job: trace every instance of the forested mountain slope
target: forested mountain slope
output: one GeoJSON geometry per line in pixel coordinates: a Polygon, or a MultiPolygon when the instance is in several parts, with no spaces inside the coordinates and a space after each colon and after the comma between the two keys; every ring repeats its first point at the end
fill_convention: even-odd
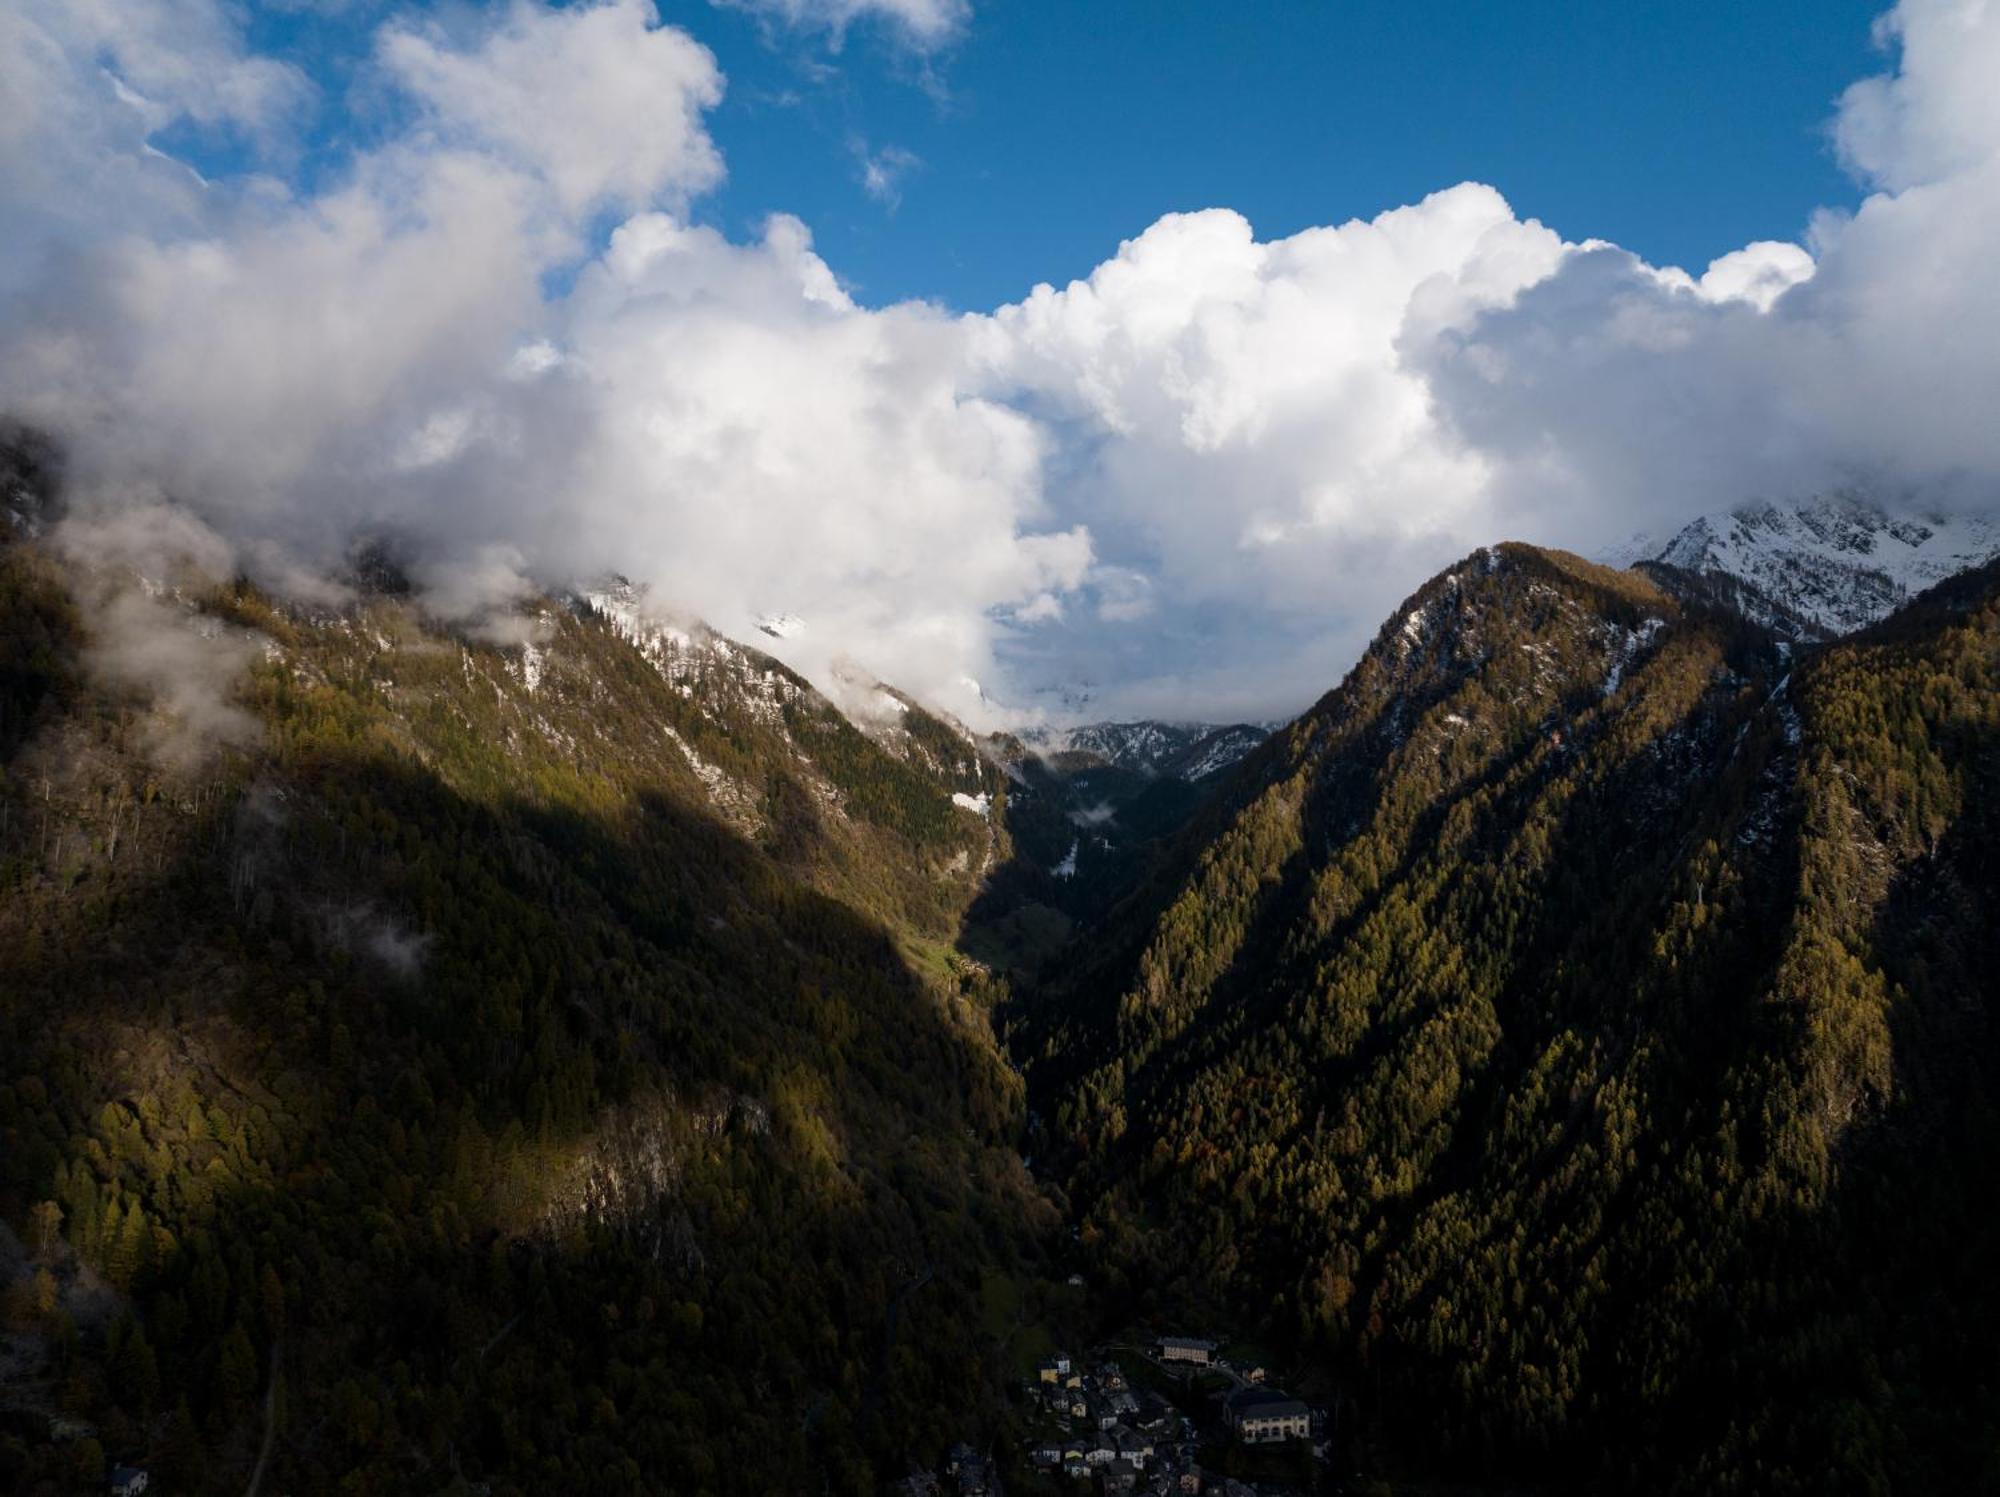
{"type": "Polygon", "coordinates": [[[1678,603],[1646,578],[1515,545],[1479,553],[1426,586],[1392,619],[1346,682],[1248,762],[1189,837],[1177,862],[1095,944],[1104,955],[1014,1018],[1085,1232],[1138,1307],[1222,1305],[1322,1360],[1353,1394],[1348,1434],[1364,1467],[1685,1492],[1981,1490],[1997,1483],[1995,1232],[1981,1196],[2000,1154],[1990,996],[2000,963],[2000,573],[1955,580],[1872,632],[1803,657],[1732,615],[1678,603]]]}
{"type": "Polygon", "coordinates": [[[628,593],[540,603],[524,648],[440,628],[394,585],[319,611],[279,608],[242,583],[185,575],[152,584],[60,560],[16,503],[0,543],[0,1213],[0,1268],[9,1269],[0,1488],[67,1492],[99,1484],[105,1457],[143,1460],[166,1491],[240,1491],[268,1448],[265,1490],[403,1493],[482,1481],[494,1492],[873,1491],[904,1459],[981,1428],[999,1371],[976,1336],[981,1275],[1032,1260],[1051,1217],[1013,1154],[1021,1087],[990,1039],[983,976],[947,954],[965,908],[1006,839],[982,808],[1005,787],[959,732],[913,708],[878,743],[776,663],[724,640],[648,623],[628,593]],[[222,673],[214,701],[173,683],[203,661],[222,673]]]}

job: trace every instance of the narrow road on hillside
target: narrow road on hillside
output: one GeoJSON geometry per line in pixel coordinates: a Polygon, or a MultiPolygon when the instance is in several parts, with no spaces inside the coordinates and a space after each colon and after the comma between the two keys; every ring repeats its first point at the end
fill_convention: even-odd
{"type": "Polygon", "coordinates": [[[278,1384],[280,1344],[274,1340],[270,1354],[264,1412],[264,1430],[259,1456],[248,1486],[246,1497],[257,1497],[273,1447],[275,1434],[275,1401],[278,1384]]]}

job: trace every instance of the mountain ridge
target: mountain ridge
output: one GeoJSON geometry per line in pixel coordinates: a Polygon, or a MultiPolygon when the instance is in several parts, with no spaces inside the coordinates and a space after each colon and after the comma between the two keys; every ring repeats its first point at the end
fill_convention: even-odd
{"type": "Polygon", "coordinates": [[[1175,1305],[1262,1316],[1274,1336],[1339,1370],[1363,1458],[1418,1475],[1610,1481],[1621,1489],[1761,1492],[1895,1484],[1978,1485],[1991,1412],[1966,1384],[1993,1307],[1974,1266],[1993,1234],[1965,1226],[1964,1182],[2000,1153],[2000,1132],[1981,1111],[1990,1025],[1977,972],[1994,956],[1981,789],[1999,762],[2000,567],[1954,579],[1875,629],[1795,659],[1769,631],[1626,574],[1527,547],[1499,546],[1447,569],[1394,614],[1353,672],[1223,790],[1158,881],[1095,938],[1095,964],[1018,1006],[1010,1020],[1055,1167],[1109,1278],[1140,1315],[1175,1305]],[[1886,1369],[1866,1349],[1900,1337],[1923,1352],[1886,1369]],[[1942,1302],[1918,1287],[1932,1266],[1953,1286],[1942,1302]],[[1921,1449],[1894,1436],[1912,1424],[1937,1431],[1921,1449]],[[1886,1208],[1906,1235],[1877,1230],[1886,1208]]]}
{"type": "Polygon", "coordinates": [[[1886,617],[1931,586],[2000,555],[2000,524],[1979,515],[1899,515],[1856,494],[1842,492],[1791,503],[1758,502],[1695,518],[1661,547],[1637,542],[1619,551],[1618,559],[1668,578],[1685,577],[1715,598],[1788,639],[1817,642],[1843,636],[1886,617]]]}
{"type": "Polygon", "coordinates": [[[1228,769],[1261,743],[1278,724],[1232,724],[1154,719],[1089,722],[1066,728],[1040,728],[1021,731],[1017,736],[1030,747],[1047,756],[1072,762],[1093,760],[1143,774],[1198,781],[1228,769]]]}

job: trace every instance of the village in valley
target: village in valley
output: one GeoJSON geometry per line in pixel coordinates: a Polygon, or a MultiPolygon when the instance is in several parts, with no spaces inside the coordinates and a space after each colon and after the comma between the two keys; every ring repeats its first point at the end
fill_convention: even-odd
{"type": "Polygon", "coordinates": [[[1327,1463],[1331,1433],[1329,1414],[1271,1384],[1264,1366],[1225,1355],[1216,1341],[1191,1336],[1163,1335],[1154,1338],[1105,1344],[1080,1357],[1061,1350],[1044,1357],[1018,1389],[1023,1424],[1030,1432],[1015,1451],[980,1451],[964,1443],[953,1446],[939,1470],[916,1470],[895,1488],[898,1497],[1028,1497],[1044,1493],[1147,1497],[1288,1497],[1334,1489],[1327,1463]]]}

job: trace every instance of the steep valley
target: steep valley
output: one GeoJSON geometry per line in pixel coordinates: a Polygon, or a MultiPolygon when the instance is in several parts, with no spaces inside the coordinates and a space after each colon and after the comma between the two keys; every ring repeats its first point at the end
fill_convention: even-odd
{"type": "Polygon", "coordinates": [[[144,1458],[164,1491],[234,1491],[267,1462],[274,1490],[873,1491],[960,1439],[1017,1447],[1020,1373],[1047,1347],[1192,1322],[1242,1327],[1329,1393],[1336,1471],[1379,1489],[1727,1492],[1973,1490],[1994,1484],[1995,1235],[1977,1201],[2000,1155],[1990,1005],[2000,873],[2000,570],[1966,572],[1866,631],[1819,645],[1788,637],[1672,567],[1619,572],[1525,545],[1482,549],[1417,592],[1337,689],[1278,731],[1122,725],[1056,745],[977,737],[888,687],[842,709],[773,658],[681,621],[615,579],[478,628],[431,618],[384,559],[356,568],[346,599],[309,606],[195,571],[148,579],[74,560],[38,506],[33,463],[16,466],[0,555],[0,1200],[7,1293],[0,1470],[12,1490],[69,1491],[112,1459],[144,1458]]]}

